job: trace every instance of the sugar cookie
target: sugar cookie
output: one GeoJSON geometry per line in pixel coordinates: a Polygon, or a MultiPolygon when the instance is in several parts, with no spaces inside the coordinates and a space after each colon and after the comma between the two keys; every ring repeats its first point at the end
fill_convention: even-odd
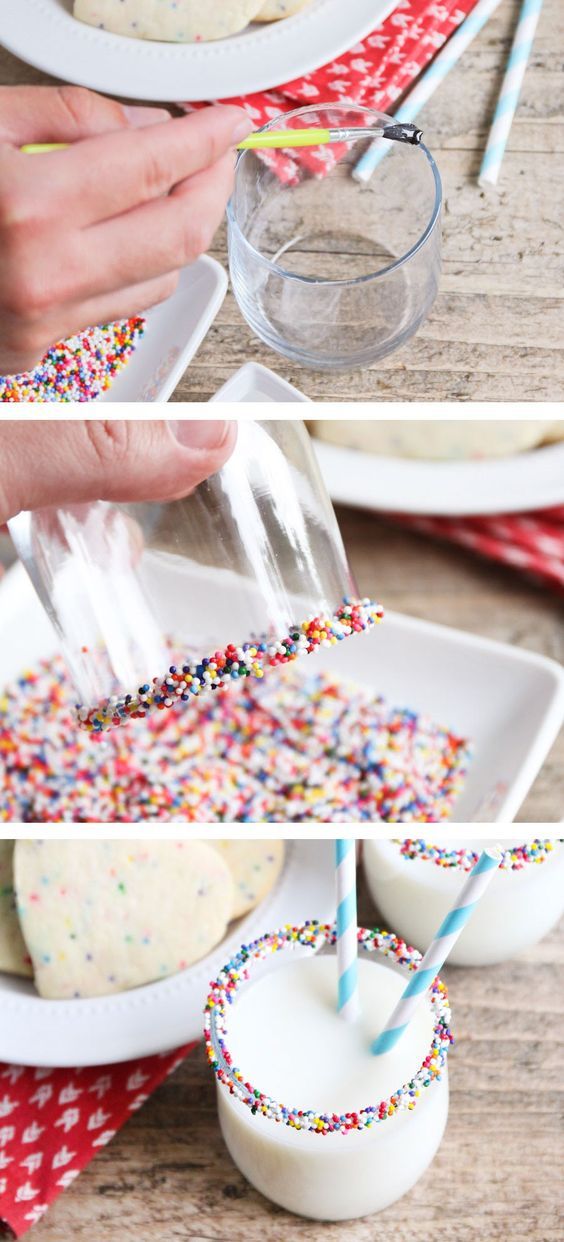
{"type": "Polygon", "coordinates": [[[85,23],[112,33],[132,38],[181,43],[202,42],[223,39],[243,30],[262,8],[264,0],[74,0],[74,16],[85,23]]]}
{"type": "Polygon", "coordinates": [[[281,20],[297,13],[311,3],[311,0],[264,0],[263,6],[254,19],[256,21],[265,22],[281,20]]]}
{"type": "Polygon", "coordinates": [[[279,840],[275,841],[251,841],[220,840],[209,842],[211,846],[219,852],[229,867],[234,883],[234,905],[232,911],[232,918],[239,917],[255,907],[265,898],[274,886],[282,868],[284,860],[284,842],[279,840]]]}
{"type": "Polygon", "coordinates": [[[33,841],[17,841],[14,859],[16,898],[21,927],[32,961],[37,989],[43,997],[64,998],[102,995],[126,990],[171,975],[205,956],[222,939],[233,908],[233,881],[228,867],[217,851],[202,842],[64,841],[33,841]]]}
{"type": "Polygon", "coordinates": [[[395,457],[446,460],[504,457],[533,448],[541,443],[550,432],[554,424],[538,420],[442,421],[397,421],[315,420],[308,423],[311,434],[324,441],[373,454],[395,457]]]}

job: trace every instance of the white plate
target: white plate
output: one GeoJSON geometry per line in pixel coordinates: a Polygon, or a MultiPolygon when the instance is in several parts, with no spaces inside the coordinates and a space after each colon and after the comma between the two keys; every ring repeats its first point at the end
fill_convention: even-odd
{"type": "Polygon", "coordinates": [[[564,503],[564,444],[549,445],[505,458],[476,461],[423,461],[381,456],[324,443],[314,438],[314,444],[325,481],[333,501],[368,510],[451,516],[466,516],[529,511],[564,503]]]}
{"type": "Polygon", "coordinates": [[[261,364],[250,362],[241,367],[221,388],[210,400],[214,402],[263,403],[309,402],[309,398],[289,383],[261,364]]]}
{"type": "MultiPolygon", "coordinates": [[[[382,625],[316,656],[313,668],[323,667],[352,680],[368,684],[395,706],[426,712],[437,722],[474,741],[474,755],[465,785],[455,807],[451,822],[511,822],[535,778],[564,721],[564,669],[554,661],[525,650],[399,614],[387,613],[382,625]]],[[[40,658],[57,650],[57,639],[21,565],[15,565],[0,584],[0,686],[40,658]]]]}
{"type": "Polygon", "coordinates": [[[334,918],[333,842],[288,841],[284,868],[274,889],[256,910],[233,925],[225,939],[205,958],[188,969],[165,980],[116,995],[90,999],[51,1001],[39,998],[31,983],[0,972],[0,1060],[36,1066],[78,1066],[106,1064],[162,1052],[202,1037],[203,1011],[209,984],[238,946],[286,923],[300,923],[312,917],[328,923],[334,918]]]}
{"type": "Polygon", "coordinates": [[[160,101],[191,101],[220,99],[270,88],[298,77],[334,59],[378,26],[397,5],[398,0],[313,0],[303,11],[284,21],[253,24],[239,35],[217,42],[181,45],[130,39],[87,26],[72,17],[72,0],[0,0],[0,40],[4,46],[27,62],[59,78],[123,97],[160,101]]]}

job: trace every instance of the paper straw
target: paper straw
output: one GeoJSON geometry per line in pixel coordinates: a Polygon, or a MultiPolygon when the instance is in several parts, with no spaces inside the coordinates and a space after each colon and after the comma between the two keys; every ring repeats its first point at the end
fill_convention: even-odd
{"type": "MultiPolygon", "coordinates": [[[[475,7],[418,80],[394,115],[394,120],[398,122],[412,122],[458,61],[466,49],[498,7],[502,0],[480,0],[475,7]]],[[[352,171],[353,178],[362,183],[368,182],[380,161],[389,150],[382,140],[378,139],[368,147],[352,171]]]]}
{"type": "Polygon", "coordinates": [[[518,101],[538,22],[543,4],[543,0],[523,0],[522,7],[491,127],[481,166],[478,182],[481,187],[496,186],[518,101]]]}
{"type": "Polygon", "coordinates": [[[346,1021],[355,1021],[359,1011],[358,992],[358,965],[356,879],[356,844],[354,840],[339,840],[335,841],[337,912],[336,918],[337,936],[338,992],[338,1011],[346,1021]]]}
{"type": "Polygon", "coordinates": [[[488,849],[483,852],[467,879],[454,906],[443,921],[435,937],[424,956],[417,971],[413,974],[384,1029],[372,1045],[372,1052],[378,1056],[393,1048],[402,1035],[421,999],[435,979],[497,870],[502,859],[501,851],[488,849]]]}

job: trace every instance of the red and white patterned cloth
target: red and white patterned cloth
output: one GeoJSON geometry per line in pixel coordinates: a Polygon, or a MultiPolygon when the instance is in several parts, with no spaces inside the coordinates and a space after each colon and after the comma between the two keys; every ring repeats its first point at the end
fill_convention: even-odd
{"type": "Polygon", "coordinates": [[[530,513],[461,518],[452,518],[414,515],[409,514],[393,515],[392,520],[417,531],[463,546],[481,555],[519,569],[560,593],[564,593],[564,505],[530,513]]]}
{"type": "Polygon", "coordinates": [[[191,1044],[169,1053],[111,1066],[77,1069],[34,1069],[0,1063],[0,1236],[20,1237],[44,1214],[49,1206],[72,1182],[96,1154],[140,1107],[165,1078],[173,1072],[196,1045],[191,1044]]]}
{"type": "MultiPolygon", "coordinates": [[[[478,0],[398,0],[395,9],[379,27],[337,60],[276,89],[224,100],[244,107],[258,128],[282,113],[309,105],[346,102],[371,107],[384,112],[392,111],[397,102],[475,5],[478,0]]],[[[291,156],[279,151],[261,152],[261,156],[286,183],[295,180],[297,165],[307,166],[314,175],[323,176],[333,168],[344,150],[336,144],[329,147],[298,150],[291,156]]]]}

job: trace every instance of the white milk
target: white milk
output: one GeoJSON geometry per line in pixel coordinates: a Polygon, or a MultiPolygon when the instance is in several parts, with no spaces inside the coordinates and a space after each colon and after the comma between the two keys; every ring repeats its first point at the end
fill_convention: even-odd
{"type": "MultiPolygon", "coordinates": [[[[520,870],[499,869],[449,956],[449,963],[472,966],[489,965],[509,959],[539,941],[556,923],[564,911],[564,848],[555,841],[551,855],[542,863],[527,862],[520,870]]],[[[364,841],[364,867],[369,888],[385,924],[389,925],[411,945],[424,953],[460,892],[468,873],[456,868],[441,867],[431,860],[405,858],[400,853],[400,846],[391,841],[364,841]]],[[[478,852],[496,842],[459,839],[441,843],[448,849],[469,848],[478,852]]],[[[523,840],[500,841],[502,847],[521,845],[523,840]]]]}
{"type": "MultiPolygon", "coordinates": [[[[234,1064],[253,1085],[285,1106],[340,1114],[384,1101],[416,1073],[430,1048],[433,1035],[433,1015],[430,1003],[423,1001],[405,1035],[389,1054],[375,1058],[370,1052],[371,1042],[383,1027],[403,989],[408,975],[365,955],[359,958],[361,1017],[356,1025],[345,1022],[336,1011],[337,977],[336,957],[331,954],[276,963],[243,988],[229,1011],[228,1045],[234,1064]]],[[[269,1199],[295,1213],[321,1220],[345,1220],[379,1211],[410,1190],[434,1158],[443,1134],[448,1112],[448,1085],[445,1065],[441,1078],[422,1090],[413,1111],[401,1110],[366,1130],[322,1135],[296,1129],[255,1114],[218,1083],[218,1107],[222,1132],[232,1158],[246,1178],[269,1199]]]]}

